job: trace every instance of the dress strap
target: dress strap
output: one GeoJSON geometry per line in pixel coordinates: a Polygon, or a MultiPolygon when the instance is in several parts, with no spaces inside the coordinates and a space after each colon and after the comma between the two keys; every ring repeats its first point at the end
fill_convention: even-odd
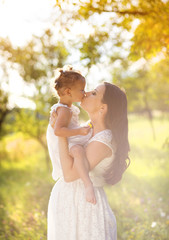
{"type": "Polygon", "coordinates": [[[95,141],[101,142],[102,143],[109,147],[112,151],[113,149],[112,138],[112,134],[111,130],[107,129],[104,130],[100,132],[99,132],[92,137],[89,141],[89,143],[95,141]]]}

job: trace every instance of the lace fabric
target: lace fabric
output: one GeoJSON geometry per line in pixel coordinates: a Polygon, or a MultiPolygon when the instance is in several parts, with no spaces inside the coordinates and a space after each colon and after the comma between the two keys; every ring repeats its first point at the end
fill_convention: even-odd
{"type": "MultiPolygon", "coordinates": [[[[48,126],[46,135],[48,148],[49,153],[52,164],[53,169],[52,176],[55,181],[59,178],[64,176],[63,175],[63,174],[59,157],[58,141],[58,137],[54,134],[54,131],[50,124],[48,126]]],[[[67,108],[72,112],[72,116],[68,127],[71,128],[75,128],[79,127],[78,119],[78,115],[80,112],[80,111],[77,107],[73,105],[70,107],[69,107],[66,105],[59,102],[60,103],[55,104],[51,107],[50,114],[55,110],[56,112],[59,107],[63,107],[67,108]]]]}
{"type": "Polygon", "coordinates": [[[108,146],[111,150],[113,149],[112,140],[112,135],[111,130],[107,129],[104,130],[96,134],[90,139],[88,144],[93,141],[98,141],[108,146]]]}
{"type": "MultiPolygon", "coordinates": [[[[49,124],[47,132],[47,141],[50,155],[53,167],[53,177],[55,180],[59,179],[55,184],[52,190],[49,201],[48,210],[48,227],[47,240],[55,240],[59,239],[64,240],[117,240],[117,234],[116,219],[108,203],[103,187],[105,183],[103,175],[113,160],[114,152],[111,139],[112,141],[111,131],[107,129],[97,134],[88,141],[89,144],[94,141],[99,141],[106,145],[112,149],[112,156],[104,159],[90,172],[90,176],[93,183],[97,202],[98,204],[94,205],[86,201],[85,196],[85,190],[84,185],[81,179],[68,183],[64,181],[63,174],[59,158],[58,141],[51,126],[49,124]]],[[[78,118],[78,110],[73,107],[72,110],[72,115],[71,122],[72,126],[75,124],[78,118]]],[[[54,110],[59,105],[55,106],[50,110],[54,110]]]]}
{"type": "Polygon", "coordinates": [[[104,144],[110,148],[112,152],[112,154],[111,156],[104,159],[98,164],[97,165],[89,174],[94,186],[98,187],[102,187],[107,184],[106,183],[104,177],[105,173],[110,166],[114,158],[114,153],[115,153],[113,144],[112,143],[112,135],[111,130],[107,129],[104,130],[96,134],[90,139],[88,144],[89,144],[94,141],[96,141],[100,142],[104,144]]]}
{"type": "Polygon", "coordinates": [[[59,107],[63,107],[69,109],[72,113],[72,115],[70,123],[68,127],[70,128],[74,128],[79,127],[79,121],[78,123],[79,119],[79,117],[78,116],[80,112],[79,108],[73,105],[70,107],[69,107],[66,105],[59,102],[60,103],[55,104],[51,107],[50,114],[55,110],[56,111],[59,107]]]}

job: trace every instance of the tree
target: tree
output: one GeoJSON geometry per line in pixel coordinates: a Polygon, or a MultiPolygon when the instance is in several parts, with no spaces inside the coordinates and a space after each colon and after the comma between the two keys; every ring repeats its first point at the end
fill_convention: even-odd
{"type": "MultiPolygon", "coordinates": [[[[53,42],[53,36],[50,30],[46,30],[43,36],[38,39],[35,35],[32,39],[26,46],[14,48],[8,39],[1,39],[0,49],[2,57],[5,59],[6,64],[18,72],[25,82],[33,83],[35,87],[34,95],[32,98],[36,105],[35,111],[29,110],[24,110],[16,111],[15,120],[15,129],[22,131],[28,135],[36,139],[41,145],[45,149],[46,153],[47,164],[49,165],[48,157],[48,153],[46,144],[46,140],[44,137],[46,130],[49,116],[49,112],[51,104],[54,103],[54,99],[52,95],[49,90],[50,88],[50,83],[51,79],[54,75],[54,69],[63,66],[66,59],[69,54],[62,42],[53,42]]],[[[2,107],[2,102],[6,107],[6,113],[8,110],[7,106],[8,98],[8,94],[2,91],[3,96],[7,96],[0,99],[2,107]]],[[[1,118],[4,122],[6,118],[1,118]]]]}
{"type": "MultiPolygon", "coordinates": [[[[169,31],[168,27],[169,15],[169,2],[160,0],[146,0],[144,1],[140,0],[136,1],[128,0],[121,0],[123,1],[115,0],[111,1],[107,0],[98,0],[80,1],[73,3],[67,0],[56,0],[56,4],[61,10],[65,18],[66,14],[68,19],[72,17],[76,20],[88,20],[89,24],[93,26],[96,24],[90,20],[95,16],[100,15],[100,21],[102,21],[102,16],[106,16],[106,20],[109,24],[110,30],[113,26],[122,27],[123,29],[132,30],[132,22],[137,19],[139,23],[132,39],[133,42],[131,50],[131,55],[135,55],[135,58],[144,57],[149,58],[153,56],[157,53],[162,51],[167,54],[169,53],[169,31]],[[67,14],[66,9],[67,5],[74,5],[76,13],[72,11],[72,16],[71,14],[67,14]],[[63,3],[66,4],[64,8],[63,3]]],[[[108,27],[108,25],[105,26],[108,27]]]]}
{"type": "Polygon", "coordinates": [[[1,89],[0,90],[0,137],[3,133],[2,128],[3,121],[4,122],[6,116],[10,111],[8,108],[8,94],[6,93],[1,89]]]}
{"type": "Polygon", "coordinates": [[[76,41],[76,45],[79,49],[81,53],[81,58],[86,66],[90,69],[93,64],[101,63],[103,67],[106,65],[112,74],[112,81],[118,83],[126,89],[129,97],[129,110],[138,112],[147,110],[150,119],[152,117],[152,109],[158,109],[163,111],[167,109],[167,104],[166,86],[169,86],[168,71],[163,72],[160,68],[152,74],[157,65],[156,63],[153,68],[152,59],[155,57],[163,55],[163,64],[167,67],[169,56],[169,30],[168,26],[169,14],[169,1],[155,0],[136,1],[128,0],[115,0],[111,1],[105,0],[96,0],[77,1],[73,2],[66,0],[56,0],[56,8],[62,12],[61,20],[64,19],[66,31],[71,31],[71,27],[79,21],[82,23],[86,21],[92,32],[86,37],[79,36],[79,41],[76,41]],[[145,64],[138,69],[134,73],[130,71],[131,64],[141,59],[145,59],[145,64]],[[158,75],[160,75],[160,82],[158,75]],[[164,108],[164,102],[166,103],[164,108]]]}

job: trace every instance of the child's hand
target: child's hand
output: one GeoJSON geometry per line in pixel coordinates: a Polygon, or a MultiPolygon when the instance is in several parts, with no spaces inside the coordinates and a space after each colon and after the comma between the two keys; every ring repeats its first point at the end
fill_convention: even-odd
{"type": "Polygon", "coordinates": [[[88,134],[90,130],[90,126],[84,126],[86,127],[82,127],[78,130],[80,131],[79,135],[87,135],[88,134]]]}

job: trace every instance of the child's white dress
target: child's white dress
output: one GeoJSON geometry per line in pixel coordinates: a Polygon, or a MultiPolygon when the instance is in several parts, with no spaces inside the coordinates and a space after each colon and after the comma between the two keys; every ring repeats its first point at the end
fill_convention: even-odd
{"type": "MultiPolygon", "coordinates": [[[[49,123],[47,130],[47,142],[49,154],[52,162],[53,168],[52,176],[54,180],[57,180],[60,176],[61,166],[59,161],[55,161],[57,160],[56,153],[58,157],[59,156],[58,147],[58,137],[54,134],[54,130],[49,123]]],[[[72,129],[80,127],[79,122],[79,118],[78,116],[80,112],[79,108],[73,105],[70,107],[69,107],[66,105],[59,103],[52,105],[50,113],[51,111],[58,109],[56,108],[63,107],[71,109],[72,115],[69,125],[67,127],[72,129]]],[[[73,136],[68,138],[69,149],[73,146],[79,144],[83,146],[85,146],[91,137],[92,133],[92,131],[91,131],[86,135],[85,136],[79,135],[73,136]]]]}
{"type": "MultiPolygon", "coordinates": [[[[53,167],[53,176],[54,180],[59,179],[55,184],[52,190],[48,207],[48,228],[47,239],[50,240],[117,240],[117,230],[115,217],[108,203],[103,187],[105,185],[104,176],[105,171],[113,160],[114,152],[113,147],[111,142],[112,138],[111,131],[107,129],[98,133],[87,142],[100,141],[112,149],[112,156],[104,159],[89,173],[94,186],[97,203],[96,206],[86,201],[84,185],[81,179],[68,183],[64,181],[63,174],[60,162],[58,149],[55,142],[57,137],[51,135],[50,126],[48,126],[47,137],[48,145],[53,167]]],[[[78,115],[78,111],[76,107],[72,106],[73,116],[70,124],[74,125],[75,115],[78,115]]]]}

